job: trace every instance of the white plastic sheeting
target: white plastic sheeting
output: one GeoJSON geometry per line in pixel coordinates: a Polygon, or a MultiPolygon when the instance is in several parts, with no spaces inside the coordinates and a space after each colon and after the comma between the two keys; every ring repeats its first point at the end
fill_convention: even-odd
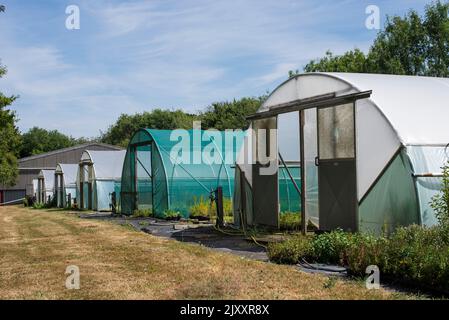
{"type": "Polygon", "coordinates": [[[445,146],[407,146],[407,153],[411,161],[414,172],[417,176],[415,180],[419,201],[422,225],[431,226],[438,223],[433,210],[430,206],[433,197],[440,192],[442,185],[442,177],[423,177],[419,175],[434,174],[441,174],[441,167],[448,161],[448,157],[445,146]]]}
{"type": "Polygon", "coordinates": [[[84,160],[89,159],[93,163],[94,175],[95,180],[120,180],[122,172],[124,159],[126,154],[126,150],[116,151],[96,151],[86,150],[83,154],[81,159],[84,160]]]}
{"type": "MultiPolygon", "coordinates": [[[[46,202],[49,197],[53,199],[54,191],[55,170],[51,170],[43,169],[45,170],[41,170],[38,176],[39,179],[43,179],[44,194],[45,200],[46,202]]],[[[42,193],[42,189],[38,191],[42,193]]]]}
{"type": "Polygon", "coordinates": [[[33,188],[32,195],[36,197],[37,199],[38,185],[38,179],[33,179],[32,182],[33,188]]]}
{"type": "Polygon", "coordinates": [[[348,82],[358,91],[373,90],[370,100],[377,106],[391,124],[403,144],[425,144],[447,144],[449,140],[449,132],[447,122],[449,115],[449,78],[422,77],[373,74],[327,73],[328,76],[348,82]]]}
{"type": "Polygon", "coordinates": [[[62,173],[63,175],[64,188],[70,188],[76,187],[77,173],[79,166],[78,164],[58,164],[57,168],[56,169],[56,173],[62,173]]]}
{"type": "MultiPolygon", "coordinates": [[[[104,211],[110,210],[111,198],[112,192],[117,192],[117,199],[120,194],[120,185],[123,166],[126,153],[126,150],[116,151],[97,151],[85,150],[81,158],[81,162],[88,162],[92,164],[92,176],[88,178],[93,187],[93,193],[92,197],[93,201],[93,210],[104,211]]],[[[87,207],[87,186],[84,185],[84,207],[87,207]]],[[[86,170],[86,176],[88,173],[86,170]]]]}
{"type": "MultiPolygon", "coordinates": [[[[76,191],[77,189],[77,173],[79,168],[79,164],[58,164],[56,168],[55,174],[61,174],[63,183],[62,189],[63,193],[62,204],[58,198],[58,205],[66,206],[67,197],[69,193],[73,202],[77,197],[76,191]]],[[[58,186],[59,188],[62,186],[58,186]]],[[[58,195],[57,193],[57,197],[59,197],[58,195]]]]}

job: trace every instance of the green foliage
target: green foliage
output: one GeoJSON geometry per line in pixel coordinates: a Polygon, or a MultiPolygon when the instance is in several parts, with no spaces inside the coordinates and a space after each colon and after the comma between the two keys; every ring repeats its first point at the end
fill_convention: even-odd
{"type": "Polygon", "coordinates": [[[171,220],[177,220],[181,218],[181,213],[178,211],[169,209],[169,210],[164,211],[163,216],[164,219],[171,220]]]}
{"type": "Polygon", "coordinates": [[[333,264],[342,263],[344,260],[344,249],[351,245],[353,238],[352,234],[344,232],[341,230],[337,230],[329,233],[323,233],[316,236],[312,239],[311,244],[312,247],[311,256],[320,261],[320,262],[333,264]]]}
{"type": "Polygon", "coordinates": [[[48,130],[36,127],[33,127],[27,132],[22,135],[22,145],[20,153],[20,157],[25,157],[38,154],[69,147],[79,144],[87,142],[88,140],[84,138],[76,139],[72,137],[64,135],[56,130],[48,131],[48,130]]]}
{"type": "Polygon", "coordinates": [[[239,100],[234,99],[232,102],[218,102],[214,103],[206,109],[206,111],[200,114],[200,119],[202,122],[202,127],[205,129],[213,128],[218,130],[235,129],[247,129],[250,123],[246,120],[246,116],[253,114],[259,109],[266,97],[262,96],[257,98],[243,98],[239,100]]]}
{"type": "Polygon", "coordinates": [[[359,233],[351,234],[339,230],[307,238],[303,236],[296,235],[281,243],[270,244],[268,248],[268,255],[271,261],[278,263],[295,264],[302,258],[310,262],[331,263],[337,263],[347,267],[350,274],[363,277],[366,269],[369,265],[377,265],[383,276],[417,286],[438,289],[449,290],[449,228],[446,224],[428,228],[414,225],[412,226],[399,228],[389,237],[376,237],[371,235],[359,233]]]}
{"type": "Polygon", "coordinates": [[[193,121],[197,119],[197,115],[188,114],[181,110],[169,110],[155,109],[150,112],[139,113],[132,115],[122,114],[114,125],[110,126],[106,132],[102,134],[101,139],[102,142],[125,147],[127,146],[130,139],[137,130],[141,128],[164,129],[191,129],[193,121]]]}
{"type": "MultiPolygon", "coordinates": [[[[405,75],[422,75],[444,77],[449,76],[449,57],[448,53],[449,45],[449,18],[448,14],[449,2],[438,1],[426,6],[425,15],[421,17],[415,10],[411,10],[408,14],[403,17],[396,16],[388,17],[385,27],[377,36],[367,54],[365,54],[358,49],[349,51],[339,56],[334,56],[330,51],[326,52],[325,57],[308,63],[304,68],[304,72],[348,72],[394,74],[405,75]]],[[[297,72],[289,72],[289,77],[294,76],[297,72]]]]}
{"type": "Polygon", "coordinates": [[[133,213],[133,217],[137,218],[142,217],[152,217],[153,215],[153,213],[151,209],[135,209],[133,213]]]}
{"type": "Polygon", "coordinates": [[[169,110],[155,109],[150,112],[145,112],[132,115],[122,114],[119,118],[116,123],[109,127],[105,133],[102,133],[100,140],[105,143],[126,147],[133,134],[140,128],[165,129],[169,130],[176,129],[191,129],[194,121],[202,121],[202,129],[208,129],[213,128],[221,130],[230,129],[247,129],[248,123],[244,117],[257,111],[265,97],[258,98],[244,98],[230,102],[220,102],[214,103],[203,112],[196,114],[190,114],[180,110],[169,110]]]}
{"type": "MultiPolygon", "coordinates": [[[[332,52],[328,50],[323,58],[309,62],[303,69],[307,72],[345,72],[362,73],[367,72],[366,65],[366,57],[364,53],[358,49],[353,50],[349,51],[339,56],[334,56],[332,52]]],[[[295,75],[295,73],[290,73],[290,77],[295,75]]]]}
{"type": "Polygon", "coordinates": [[[208,198],[206,199],[202,196],[198,197],[194,197],[194,203],[189,209],[189,214],[191,218],[205,217],[209,218],[213,215],[213,211],[217,209],[214,208],[216,208],[215,203],[211,203],[210,199],[208,198]]]}
{"type": "MultiPolygon", "coordinates": [[[[194,203],[189,209],[189,214],[191,218],[206,217],[210,219],[216,217],[217,209],[215,201],[211,203],[210,198],[206,198],[203,196],[198,197],[194,197],[194,203]]],[[[224,197],[223,202],[223,209],[225,217],[233,217],[232,200],[224,197]]]]}
{"type": "Polygon", "coordinates": [[[280,224],[280,229],[286,231],[299,231],[301,228],[301,214],[298,212],[282,212],[280,215],[280,220],[279,218],[280,224]]]}
{"type": "MultiPolygon", "coordinates": [[[[19,131],[16,125],[17,121],[16,113],[6,107],[10,106],[16,99],[16,96],[5,96],[0,91],[0,171],[0,185],[11,186],[15,184],[18,173],[18,159],[17,161],[18,154],[17,150],[19,149],[21,141],[19,131]]],[[[0,78],[2,78],[7,72],[6,68],[0,64],[0,78]]]]}
{"type": "Polygon", "coordinates": [[[436,217],[441,225],[449,225],[449,162],[442,167],[443,178],[442,176],[442,188],[440,192],[432,198],[430,204],[432,208],[435,212],[436,217]]]}
{"type": "Polygon", "coordinates": [[[270,260],[270,261],[281,264],[297,264],[301,258],[309,258],[312,251],[311,242],[309,238],[301,235],[295,235],[282,242],[269,243],[267,250],[267,254],[270,260]]]}

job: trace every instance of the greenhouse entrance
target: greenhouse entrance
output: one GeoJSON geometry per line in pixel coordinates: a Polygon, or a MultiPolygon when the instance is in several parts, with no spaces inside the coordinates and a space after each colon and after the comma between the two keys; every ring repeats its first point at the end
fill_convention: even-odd
{"type": "MultiPolygon", "coordinates": [[[[357,189],[355,105],[356,101],[370,97],[372,91],[338,94],[334,92],[271,106],[265,111],[247,117],[254,125],[256,121],[264,119],[273,119],[275,123],[279,115],[288,113],[299,112],[299,131],[301,166],[301,224],[302,232],[306,233],[308,224],[311,223],[320,230],[325,231],[333,230],[340,228],[346,231],[358,231],[358,208],[357,189]]],[[[252,185],[253,200],[261,196],[257,194],[260,187],[266,188],[272,184],[258,185],[258,181],[254,178],[259,172],[252,170],[252,185]]],[[[257,216],[268,216],[273,219],[279,214],[266,206],[258,208],[257,216]]],[[[270,226],[277,226],[273,221],[270,226]]],[[[272,199],[273,203],[277,199],[272,199]]]]}
{"type": "Polygon", "coordinates": [[[353,231],[357,230],[357,199],[356,176],[355,145],[355,126],[354,103],[350,103],[342,105],[330,107],[318,108],[317,113],[318,149],[318,156],[315,161],[318,169],[319,226],[321,230],[333,230],[337,228],[341,228],[348,231],[353,231]]]}

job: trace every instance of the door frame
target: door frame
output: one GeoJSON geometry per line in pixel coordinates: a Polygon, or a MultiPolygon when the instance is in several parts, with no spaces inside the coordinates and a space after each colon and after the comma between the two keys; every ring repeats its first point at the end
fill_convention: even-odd
{"type": "Polygon", "coordinates": [[[357,196],[358,192],[357,156],[357,135],[356,130],[357,126],[356,121],[356,104],[357,100],[345,103],[341,103],[334,105],[320,106],[316,107],[316,114],[317,154],[315,164],[317,166],[318,184],[318,209],[319,217],[321,216],[320,205],[320,187],[319,183],[320,179],[320,163],[337,162],[354,161],[354,175],[355,179],[354,183],[355,185],[354,204],[355,206],[354,211],[353,224],[355,227],[354,233],[359,230],[358,207],[358,200],[357,196]],[[353,157],[339,158],[326,159],[322,160],[320,158],[320,131],[319,110],[332,108],[336,108],[349,104],[350,102],[352,105],[353,127],[353,157]]]}

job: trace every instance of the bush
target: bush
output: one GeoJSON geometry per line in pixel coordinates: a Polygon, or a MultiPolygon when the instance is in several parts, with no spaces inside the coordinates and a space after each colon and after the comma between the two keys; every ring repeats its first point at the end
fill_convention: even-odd
{"type": "Polygon", "coordinates": [[[152,217],[153,215],[153,213],[151,209],[135,209],[133,213],[133,217],[137,217],[135,218],[142,217],[152,217]]]}
{"type": "Polygon", "coordinates": [[[314,237],[311,242],[312,252],[312,258],[318,262],[334,264],[340,263],[344,263],[345,255],[346,257],[345,249],[349,247],[352,243],[353,239],[353,235],[349,233],[344,232],[341,230],[337,230],[332,232],[319,234],[314,237]]]}
{"type": "Polygon", "coordinates": [[[194,203],[189,209],[190,217],[192,218],[205,217],[209,218],[213,215],[213,210],[217,210],[214,208],[216,208],[215,203],[211,204],[210,199],[205,200],[203,196],[198,197],[200,198],[194,197],[194,203]]]}
{"type": "Polygon", "coordinates": [[[440,224],[445,225],[449,225],[449,161],[441,168],[443,173],[442,182],[442,187],[441,191],[432,198],[430,205],[435,212],[437,218],[440,224]]]}
{"type": "Polygon", "coordinates": [[[181,217],[181,215],[179,211],[177,211],[169,209],[169,210],[164,211],[163,216],[164,219],[171,220],[179,220],[181,217]]]}
{"type": "Polygon", "coordinates": [[[283,242],[272,243],[268,245],[267,252],[270,261],[281,264],[295,264],[299,262],[300,258],[306,258],[310,256],[311,250],[311,243],[309,239],[305,236],[299,235],[295,235],[283,242]]]}
{"type": "MultiPolygon", "coordinates": [[[[215,201],[211,203],[209,197],[207,200],[202,196],[198,197],[200,198],[194,197],[194,203],[189,209],[189,216],[192,218],[206,217],[210,219],[211,218],[216,217],[216,203],[215,201]]],[[[231,199],[225,198],[223,200],[223,209],[225,217],[233,217],[233,210],[232,203],[231,199]]]]}
{"type": "Polygon", "coordinates": [[[271,261],[278,263],[293,264],[304,258],[310,262],[337,263],[347,267],[350,274],[358,276],[365,276],[366,267],[377,264],[383,276],[420,287],[449,291],[449,228],[446,224],[429,228],[415,225],[412,226],[399,228],[388,238],[359,233],[351,234],[339,230],[314,236],[310,238],[299,236],[293,236],[281,243],[270,244],[268,248],[268,255],[271,261]]]}
{"type": "Polygon", "coordinates": [[[280,224],[280,228],[281,230],[290,231],[299,231],[301,228],[301,217],[300,213],[296,212],[284,212],[280,214],[280,220],[279,218],[280,224]]]}

